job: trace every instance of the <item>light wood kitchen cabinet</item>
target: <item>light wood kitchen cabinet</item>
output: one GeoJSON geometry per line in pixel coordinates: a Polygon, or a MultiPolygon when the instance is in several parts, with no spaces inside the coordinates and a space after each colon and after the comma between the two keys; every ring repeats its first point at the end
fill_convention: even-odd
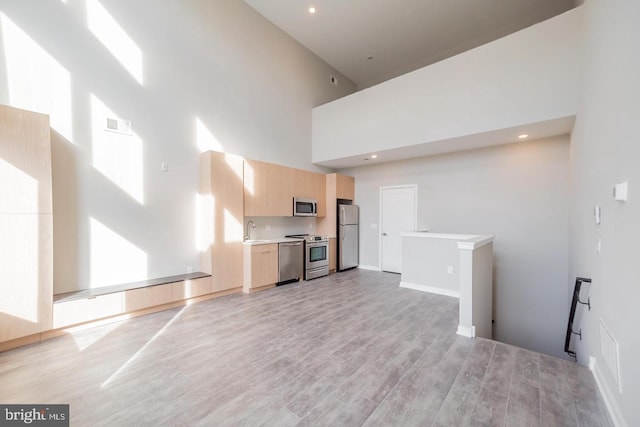
{"type": "Polygon", "coordinates": [[[355,179],[356,178],[339,174],[336,174],[336,199],[342,199],[355,200],[355,179]]]}
{"type": "Polygon", "coordinates": [[[326,179],[324,174],[308,172],[307,178],[307,182],[309,182],[310,192],[317,201],[318,205],[317,206],[318,211],[317,214],[318,217],[326,217],[326,179]]]}
{"type": "Polygon", "coordinates": [[[337,239],[333,237],[329,239],[329,272],[333,274],[336,270],[337,256],[337,239]]]}
{"type": "Polygon", "coordinates": [[[317,225],[317,230],[319,234],[331,236],[337,236],[337,199],[345,199],[352,200],[355,204],[355,191],[354,187],[355,179],[349,176],[334,173],[325,175],[326,182],[325,195],[325,205],[326,213],[324,217],[319,219],[317,225]]]}
{"type": "Polygon", "coordinates": [[[0,342],[36,334],[51,328],[52,321],[53,277],[52,206],[50,129],[48,116],[6,106],[0,106],[0,195],[0,294],[0,342]]]}
{"type": "Polygon", "coordinates": [[[242,287],[243,277],[243,240],[244,236],[243,221],[244,203],[243,174],[244,162],[242,157],[218,152],[209,151],[201,154],[200,161],[200,197],[201,201],[200,214],[202,223],[200,227],[202,231],[198,238],[202,238],[201,271],[212,275],[211,292],[215,292],[242,287]]]}
{"type": "Polygon", "coordinates": [[[262,289],[275,286],[278,280],[278,244],[266,244],[252,245],[244,244],[244,277],[243,292],[250,293],[262,289]]]}
{"type": "Polygon", "coordinates": [[[245,160],[244,173],[244,216],[291,216],[293,212],[292,191],[292,169],[287,167],[277,165],[253,160],[245,160]]]}
{"type": "Polygon", "coordinates": [[[268,216],[293,216],[292,170],[294,169],[274,164],[268,164],[268,191],[266,195],[268,199],[268,216]]]}
{"type": "Polygon", "coordinates": [[[325,175],[323,174],[292,168],[291,170],[292,184],[292,191],[291,198],[296,197],[312,199],[316,200],[318,204],[317,209],[318,207],[317,217],[324,217],[326,214],[326,190],[325,175]]]}

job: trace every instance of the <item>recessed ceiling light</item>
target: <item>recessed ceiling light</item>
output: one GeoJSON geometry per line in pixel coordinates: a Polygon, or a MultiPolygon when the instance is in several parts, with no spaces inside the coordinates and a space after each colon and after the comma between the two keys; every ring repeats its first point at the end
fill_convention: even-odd
{"type": "Polygon", "coordinates": [[[520,139],[524,139],[528,137],[530,135],[526,134],[522,134],[517,137],[520,139]]]}
{"type": "Polygon", "coordinates": [[[373,159],[376,159],[378,156],[375,154],[374,154],[370,156],[372,160],[373,159]]]}
{"type": "Polygon", "coordinates": [[[309,7],[308,11],[310,14],[314,14],[316,11],[315,7],[309,7]]]}

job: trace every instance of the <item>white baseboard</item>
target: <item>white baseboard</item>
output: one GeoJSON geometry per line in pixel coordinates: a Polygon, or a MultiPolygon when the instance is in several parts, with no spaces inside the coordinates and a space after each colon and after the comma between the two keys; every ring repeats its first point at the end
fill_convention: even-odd
{"type": "Polygon", "coordinates": [[[460,297],[460,292],[443,288],[417,284],[412,283],[403,281],[401,281],[399,286],[405,288],[426,292],[458,298],[460,297]]]}
{"type": "Polygon", "coordinates": [[[360,269],[376,271],[381,271],[380,267],[376,266],[360,265],[358,265],[359,270],[360,269]]]}
{"type": "Polygon", "coordinates": [[[457,334],[463,336],[470,338],[475,338],[475,326],[466,326],[458,325],[457,334]]]}
{"type": "Polygon", "coordinates": [[[628,426],[617,404],[613,394],[607,385],[602,375],[596,358],[590,355],[589,360],[589,367],[594,377],[597,386],[604,401],[614,426],[619,427],[628,427],[628,426]]]}

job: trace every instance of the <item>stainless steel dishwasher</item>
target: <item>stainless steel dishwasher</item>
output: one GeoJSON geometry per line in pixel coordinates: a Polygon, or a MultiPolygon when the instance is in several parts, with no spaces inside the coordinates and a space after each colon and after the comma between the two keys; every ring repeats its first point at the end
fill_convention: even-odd
{"type": "Polygon", "coordinates": [[[279,268],[278,285],[296,281],[303,277],[304,261],[303,241],[295,241],[291,242],[283,242],[278,244],[279,262],[279,268]]]}

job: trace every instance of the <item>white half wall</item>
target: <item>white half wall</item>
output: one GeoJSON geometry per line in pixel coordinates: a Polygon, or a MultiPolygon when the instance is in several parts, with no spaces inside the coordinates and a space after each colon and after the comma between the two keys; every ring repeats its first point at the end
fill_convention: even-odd
{"type": "MultiPolygon", "coordinates": [[[[453,151],[514,141],[524,125],[537,124],[544,136],[569,133],[577,107],[581,40],[582,8],[577,8],[501,39],[313,109],[313,162],[339,168],[340,160],[355,156],[364,157],[371,153],[397,150],[404,158],[447,151],[447,146],[453,151]],[[501,131],[509,128],[508,135],[501,131]]],[[[380,155],[380,160],[385,160],[385,155],[380,155]]]]}
{"type": "Polygon", "coordinates": [[[0,103],[50,114],[53,130],[54,258],[54,288],[57,293],[104,285],[186,273],[189,265],[197,272],[199,260],[196,244],[196,197],[198,189],[198,154],[208,148],[307,170],[327,171],[311,163],[311,108],[352,92],[356,86],[241,1],[215,0],[185,0],[166,2],[147,0],[78,1],[2,2],[0,13],[0,103]],[[134,134],[127,136],[105,131],[107,117],[130,120],[134,134]],[[337,87],[329,83],[330,74],[341,80],[337,87]],[[161,171],[161,163],[167,163],[168,171],[161,171]]]}
{"type": "Polygon", "coordinates": [[[360,264],[379,267],[379,187],[416,183],[418,187],[418,229],[437,233],[494,235],[494,338],[511,344],[562,357],[569,305],[568,249],[569,207],[569,137],[564,136],[532,141],[343,170],[339,172],[355,177],[355,197],[360,209],[360,264]]]}

